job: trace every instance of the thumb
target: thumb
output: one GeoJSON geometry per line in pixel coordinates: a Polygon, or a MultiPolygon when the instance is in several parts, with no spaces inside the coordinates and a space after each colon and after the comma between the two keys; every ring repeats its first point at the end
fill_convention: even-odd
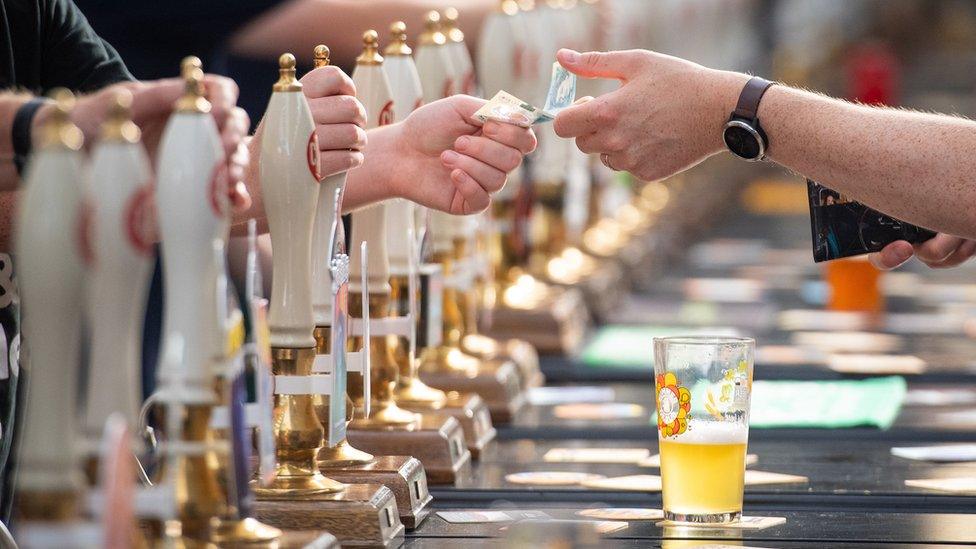
{"type": "Polygon", "coordinates": [[[637,68],[639,52],[633,51],[593,52],[581,53],[568,49],[561,49],[557,54],[557,59],[563,67],[579,76],[587,78],[612,78],[626,81],[631,78],[637,68]]]}
{"type": "Polygon", "coordinates": [[[905,241],[896,241],[886,245],[880,252],[869,254],[869,261],[877,268],[881,270],[892,270],[900,266],[913,257],[914,251],[912,245],[905,241]]]}

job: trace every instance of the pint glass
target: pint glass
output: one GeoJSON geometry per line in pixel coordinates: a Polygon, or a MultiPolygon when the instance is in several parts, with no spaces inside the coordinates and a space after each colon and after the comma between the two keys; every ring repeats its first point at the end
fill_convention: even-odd
{"type": "Polygon", "coordinates": [[[734,522],[741,517],[755,340],[746,338],[724,337],[667,337],[654,339],[654,368],[664,513],[667,520],[679,522],[708,523],[734,522]]]}

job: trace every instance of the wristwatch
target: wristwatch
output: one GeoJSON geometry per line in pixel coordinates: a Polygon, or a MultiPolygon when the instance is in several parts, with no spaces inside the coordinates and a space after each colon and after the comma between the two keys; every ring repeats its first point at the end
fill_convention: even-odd
{"type": "Polygon", "coordinates": [[[19,107],[15,114],[11,130],[11,139],[14,151],[14,162],[18,175],[22,175],[27,160],[32,150],[32,133],[31,129],[34,118],[38,110],[50,100],[38,96],[30,100],[19,107]]]}
{"type": "Polygon", "coordinates": [[[759,104],[764,94],[774,83],[759,77],[752,77],[746,84],[741,93],[736,106],[724,128],[723,139],[730,152],[739,157],[749,161],[760,161],[764,159],[769,144],[768,139],[759,122],[758,115],[759,104]]]}

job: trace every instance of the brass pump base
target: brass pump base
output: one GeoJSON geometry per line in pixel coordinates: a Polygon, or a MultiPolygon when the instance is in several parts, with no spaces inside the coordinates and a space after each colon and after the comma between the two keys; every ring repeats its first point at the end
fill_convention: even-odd
{"type": "Polygon", "coordinates": [[[464,354],[459,348],[441,347],[436,349],[429,349],[421,365],[420,376],[426,384],[446,392],[470,393],[477,394],[485,401],[489,409],[492,421],[497,424],[510,423],[514,416],[525,404],[525,397],[521,390],[517,368],[511,361],[491,360],[483,361],[464,354]],[[458,361],[463,364],[474,362],[479,367],[468,373],[453,366],[458,361]]]}
{"type": "Polygon", "coordinates": [[[422,413],[426,416],[445,417],[452,417],[460,423],[464,434],[464,439],[473,460],[478,460],[492,449],[497,435],[497,431],[492,422],[490,412],[484,400],[476,394],[451,392],[447,393],[438,390],[445,398],[444,405],[435,409],[428,409],[418,406],[404,406],[410,409],[422,413]]]}
{"type": "Polygon", "coordinates": [[[452,417],[434,417],[425,415],[420,429],[413,431],[390,431],[350,429],[347,433],[350,443],[376,455],[411,455],[421,462],[426,472],[428,483],[432,485],[464,485],[470,476],[471,466],[471,455],[467,447],[460,423],[452,417]]]}
{"type": "Polygon", "coordinates": [[[415,379],[411,378],[405,379],[401,376],[394,390],[394,398],[397,404],[403,408],[412,411],[418,411],[437,410],[443,408],[447,403],[447,395],[442,391],[430,387],[421,381],[419,378],[415,379]]]}
{"type": "MultiPolygon", "coordinates": [[[[270,486],[259,486],[254,482],[254,493],[258,499],[317,499],[340,493],[346,488],[343,484],[327,478],[319,473],[316,458],[323,442],[324,431],[316,414],[312,395],[276,395],[274,397],[274,414],[277,468],[276,477],[270,486]]],[[[275,375],[287,375],[306,376],[311,374],[315,353],[314,348],[272,348],[272,370],[275,375]]]]}
{"type": "Polygon", "coordinates": [[[211,541],[219,546],[238,546],[242,545],[270,547],[274,546],[276,541],[283,535],[282,530],[263,524],[252,518],[243,519],[213,519],[211,527],[211,541]]]}
{"type": "Polygon", "coordinates": [[[544,386],[545,378],[540,369],[538,352],[532,345],[525,341],[517,339],[499,340],[480,334],[467,334],[461,338],[461,349],[466,353],[483,360],[490,360],[495,359],[510,360],[517,365],[521,387],[525,389],[544,386]]]}
{"type": "Polygon", "coordinates": [[[418,414],[402,409],[393,402],[378,406],[374,403],[369,418],[356,417],[348,425],[349,429],[392,431],[414,431],[420,428],[421,419],[418,414]]]}
{"type": "Polygon", "coordinates": [[[254,503],[254,511],[258,520],[286,531],[310,531],[332,533],[343,546],[393,547],[401,544],[405,528],[400,521],[393,492],[387,487],[374,484],[348,484],[343,492],[320,498],[295,500],[260,500],[254,503]]]}
{"type": "Polygon", "coordinates": [[[319,452],[317,458],[317,463],[320,470],[345,467],[367,465],[375,460],[374,456],[366,452],[356,449],[349,444],[347,439],[343,439],[340,443],[333,447],[324,446],[319,452]]]}
{"type": "Polygon", "coordinates": [[[531,298],[522,299],[521,293],[515,292],[516,297],[509,298],[508,287],[501,293],[506,296],[503,302],[493,310],[493,324],[484,334],[499,340],[520,339],[526,341],[536,348],[540,354],[559,354],[572,355],[576,353],[581,345],[590,323],[590,313],[586,306],[583,294],[577,289],[544,285],[545,291],[531,298]]]}
{"type": "Polygon", "coordinates": [[[416,529],[430,513],[432,499],[428,489],[425,468],[417,458],[406,456],[380,456],[366,465],[348,466],[323,469],[324,473],[330,477],[345,483],[354,484],[358,483],[381,484],[393,491],[401,521],[408,530],[416,529]]]}

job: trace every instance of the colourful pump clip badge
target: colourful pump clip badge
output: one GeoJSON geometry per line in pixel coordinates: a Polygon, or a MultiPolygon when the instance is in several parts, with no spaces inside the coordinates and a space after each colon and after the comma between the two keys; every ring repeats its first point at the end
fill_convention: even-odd
{"type": "Polygon", "coordinates": [[[934,237],[936,233],[889,216],[870,208],[859,202],[850,200],[839,193],[808,179],[807,182],[812,232],[814,261],[820,262],[870,253],[879,251],[890,243],[901,240],[914,244],[922,243],[934,237]]]}

